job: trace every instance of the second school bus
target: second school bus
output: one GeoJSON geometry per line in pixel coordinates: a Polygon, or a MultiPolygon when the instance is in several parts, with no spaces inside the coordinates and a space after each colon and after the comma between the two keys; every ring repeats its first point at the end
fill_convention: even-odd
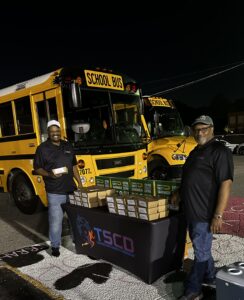
{"type": "Polygon", "coordinates": [[[159,179],[163,180],[180,179],[182,172],[182,167],[190,152],[197,144],[193,137],[191,136],[188,127],[188,133],[184,126],[179,113],[175,106],[173,101],[161,97],[143,96],[144,104],[144,115],[148,128],[148,133],[150,138],[148,146],[148,174],[151,179],[159,179]]]}
{"type": "MultiPolygon", "coordinates": [[[[47,207],[47,200],[42,177],[34,174],[33,167],[33,160],[36,148],[39,144],[47,139],[47,132],[46,125],[49,120],[55,119],[61,123],[61,137],[67,140],[73,145],[77,158],[79,170],[83,185],[87,186],[95,184],[95,176],[100,175],[138,178],[141,179],[147,177],[146,146],[138,132],[134,127],[135,118],[131,117],[131,113],[141,115],[142,101],[140,92],[135,81],[126,75],[104,70],[76,67],[78,68],[63,68],[33,79],[0,90],[0,187],[4,192],[8,191],[12,194],[16,204],[22,212],[29,214],[34,212],[38,204],[38,198],[47,207]]],[[[139,124],[142,132],[143,126],[139,124]]]]}

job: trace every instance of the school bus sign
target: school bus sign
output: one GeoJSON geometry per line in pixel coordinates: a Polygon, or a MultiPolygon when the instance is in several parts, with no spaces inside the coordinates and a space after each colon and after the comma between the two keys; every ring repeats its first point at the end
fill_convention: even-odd
{"type": "Polygon", "coordinates": [[[150,102],[151,106],[158,106],[169,107],[173,107],[173,105],[171,101],[164,98],[158,97],[148,97],[148,101],[150,102]]]}
{"type": "Polygon", "coordinates": [[[102,88],[118,90],[124,90],[124,87],[122,77],[118,75],[114,74],[100,72],[89,70],[85,70],[84,69],[87,86],[92,87],[102,88]]]}

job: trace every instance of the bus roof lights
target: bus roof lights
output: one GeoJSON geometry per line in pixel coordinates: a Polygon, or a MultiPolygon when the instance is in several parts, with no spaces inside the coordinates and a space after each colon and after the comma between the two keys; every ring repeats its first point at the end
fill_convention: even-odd
{"type": "Polygon", "coordinates": [[[136,93],[137,89],[137,87],[136,83],[135,83],[129,82],[131,83],[127,83],[125,87],[125,90],[129,92],[136,93]]]}

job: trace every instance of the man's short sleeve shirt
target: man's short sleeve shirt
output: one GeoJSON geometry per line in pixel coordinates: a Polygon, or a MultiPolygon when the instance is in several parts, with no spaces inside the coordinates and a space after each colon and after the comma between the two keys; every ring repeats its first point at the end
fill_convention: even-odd
{"type": "Polygon", "coordinates": [[[188,220],[203,222],[209,221],[213,216],[217,202],[217,198],[220,185],[223,181],[230,179],[233,180],[233,159],[231,151],[221,143],[213,139],[201,147],[197,146],[190,154],[183,167],[183,171],[182,182],[180,192],[181,198],[183,201],[183,207],[188,220]]]}
{"type": "Polygon", "coordinates": [[[43,177],[45,184],[45,188],[47,192],[52,193],[62,194],[72,192],[76,187],[75,183],[73,179],[73,166],[78,164],[77,163],[73,150],[73,147],[67,142],[62,140],[59,146],[55,145],[49,140],[48,140],[39,145],[36,151],[34,162],[34,170],[41,168],[49,172],[53,169],[67,166],[68,170],[68,174],[64,174],[60,177],[56,178],[47,177],[43,177]]]}

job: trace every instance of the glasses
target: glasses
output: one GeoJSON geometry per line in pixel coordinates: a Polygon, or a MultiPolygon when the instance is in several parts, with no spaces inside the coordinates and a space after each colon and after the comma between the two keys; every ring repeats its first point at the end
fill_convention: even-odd
{"type": "Polygon", "coordinates": [[[206,134],[209,128],[214,127],[211,125],[209,126],[196,129],[193,129],[194,134],[197,134],[201,132],[204,134],[206,134]]]}

